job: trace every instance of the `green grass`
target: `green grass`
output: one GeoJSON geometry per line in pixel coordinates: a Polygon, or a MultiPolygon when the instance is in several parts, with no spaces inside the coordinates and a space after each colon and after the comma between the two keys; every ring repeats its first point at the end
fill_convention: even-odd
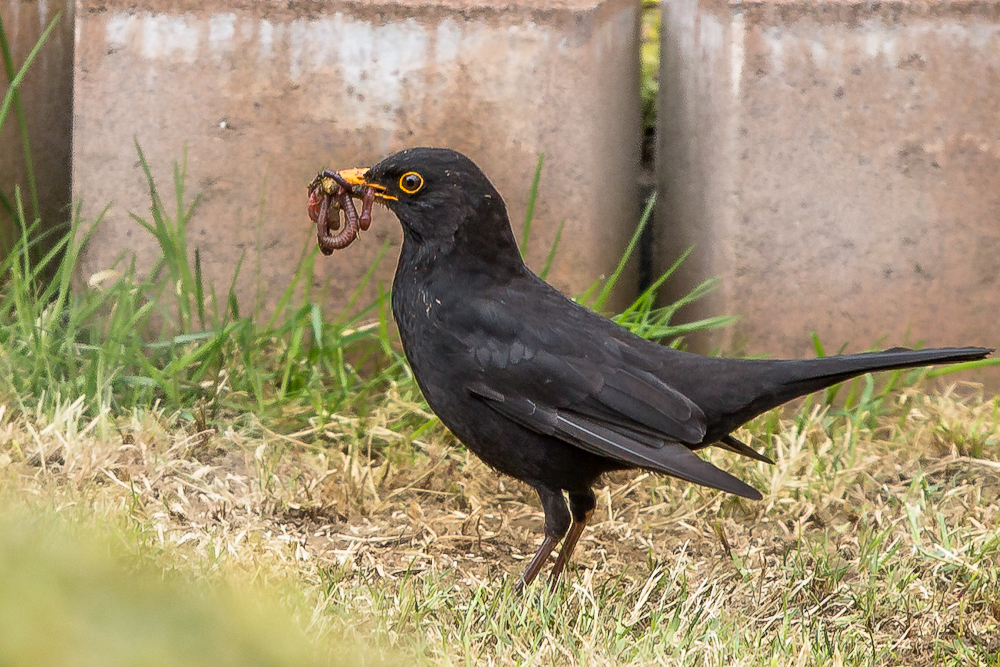
{"type": "Polygon", "coordinates": [[[360,649],[343,647],[324,657],[294,623],[286,605],[247,581],[194,578],[180,569],[166,569],[143,552],[136,557],[130,543],[135,537],[117,526],[96,524],[84,513],[82,527],[71,511],[57,512],[21,507],[11,512],[9,498],[6,513],[0,517],[0,634],[0,664],[25,667],[105,665],[109,667],[131,665],[183,666],[357,664],[364,654],[360,649]]]}
{"type": "MultiPolygon", "coordinates": [[[[386,315],[384,298],[357,310],[355,316],[326,318],[311,285],[316,251],[304,248],[302,259],[274,313],[264,323],[240,312],[234,289],[238,266],[226,293],[219,295],[202,281],[199,252],[187,250],[185,228],[197,205],[197,197],[188,199],[184,188],[185,162],[175,165],[173,210],[168,212],[140,149],[139,158],[147,175],[152,205],[151,219],[132,217],[157,240],[163,255],[140,276],[133,258],[122,257],[116,265],[90,278],[88,285],[74,285],[80,251],[92,228],[75,216],[70,231],[34,262],[41,240],[34,226],[22,225],[20,239],[0,266],[0,344],[0,396],[22,410],[47,409],[64,400],[84,396],[85,415],[159,407],[204,411],[211,416],[224,412],[255,410],[260,416],[301,425],[307,422],[306,413],[329,413],[340,409],[391,379],[405,375],[399,354],[393,350],[384,326],[386,315]],[[384,371],[362,377],[356,369],[374,356],[384,371]]],[[[362,292],[368,273],[351,303],[362,292]]]]}
{"type": "MultiPolygon", "coordinates": [[[[0,106],[0,132],[5,126],[10,110],[14,109],[18,126],[19,138],[22,146],[23,162],[28,189],[30,208],[27,214],[31,220],[36,220],[39,212],[39,201],[26,118],[20,95],[20,86],[25,76],[63,14],[58,12],[43,32],[18,69],[15,65],[3,21],[0,17],[0,52],[8,85],[0,106]]],[[[19,197],[15,207],[5,193],[0,193],[0,212],[5,213],[8,219],[25,216],[25,211],[19,197]]],[[[6,246],[0,246],[0,250],[6,250],[6,246]]]]}
{"type": "MultiPolygon", "coordinates": [[[[80,247],[95,223],[73,216],[70,233],[54,241],[17,191],[2,200],[20,230],[0,274],[0,664],[227,664],[364,664],[469,665],[767,665],[1000,664],[1000,401],[964,384],[936,396],[918,391],[919,371],[867,377],[754,421],[742,432],[776,460],[773,468],[714,450],[709,458],[764,491],[764,501],[755,504],[647,473],[612,474],[598,491],[599,506],[565,585],[552,594],[543,579],[522,597],[511,586],[539,542],[542,515],[530,488],[499,477],[460,447],[428,410],[396,346],[384,296],[362,305],[359,288],[344,313],[325,313],[323,291],[312,288],[316,250],[307,246],[273,315],[242,311],[231,282],[219,294],[202,279],[199,253],[188,247],[185,229],[199,202],[185,188],[186,160],[176,163],[166,199],[137,146],[149,187],[151,214],[134,221],[157,239],[163,255],[141,274],[129,256],[82,284],[75,284],[80,247]]],[[[674,305],[656,306],[655,292],[676,266],[616,318],[639,335],[677,345],[692,330],[729,324],[724,316],[682,326],[672,321],[677,309],[713,288],[710,280],[674,305]]],[[[649,216],[647,208],[620,267],[579,299],[602,308],[649,216]]],[[[16,84],[5,96],[4,109],[15,108],[16,84]]]]}
{"type": "MultiPolygon", "coordinates": [[[[542,581],[522,599],[511,586],[540,537],[541,515],[531,489],[497,476],[459,447],[429,412],[394,344],[383,297],[350,318],[328,317],[309,288],[316,251],[308,248],[276,315],[264,322],[239,312],[231,287],[223,298],[202,285],[197,263],[188,267],[183,230],[198,201],[184,191],[184,161],[174,169],[173,206],[166,208],[148,171],[153,214],[135,222],[157,238],[165,254],[142,278],[126,260],[92,284],[71,289],[83,223],[39,264],[31,262],[33,237],[27,225],[0,288],[0,325],[3,405],[0,409],[0,470],[7,505],[39,522],[107,529],[145,571],[177,572],[193,590],[212,590],[221,582],[251,582],[281,599],[278,618],[292,617],[318,655],[342,657],[346,647],[407,664],[997,664],[1000,625],[999,572],[1000,406],[971,389],[936,398],[914,390],[920,372],[891,374],[879,384],[870,377],[806,402],[792,413],[773,412],[755,421],[741,437],[754,438],[778,463],[772,468],[713,451],[711,458],[765,491],[765,501],[753,504],[650,474],[613,474],[599,493],[599,509],[567,585],[551,595],[542,581]],[[36,279],[47,261],[57,263],[52,284],[36,279]]],[[[655,285],[617,318],[646,337],[669,340],[688,331],[670,320],[680,304],[655,307],[655,285]]],[[[621,270],[581,298],[599,306],[621,270]]],[[[226,600],[192,608],[191,615],[229,614],[226,600]]],[[[69,620],[87,603],[63,602],[69,620]]],[[[697,326],[723,326],[728,320],[715,317],[697,326]]]]}
{"type": "MultiPolygon", "coordinates": [[[[132,213],[135,223],[155,238],[162,255],[140,274],[132,257],[121,256],[115,265],[89,278],[86,286],[74,283],[80,251],[101,218],[88,225],[75,214],[68,233],[52,244],[20,215],[21,235],[0,267],[0,396],[22,411],[50,411],[61,402],[83,396],[83,416],[162,408],[182,411],[190,421],[251,412],[268,424],[289,431],[307,427],[314,415],[321,418],[362,405],[393,382],[412,382],[390,327],[386,294],[366,305],[357,303],[383,255],[379,254],[342,313],[328,315],[322,305],[326,293],[312,289],[317,250],[307,245],[273,314],[241,313],[234,286],[243,262],[238,263],[224,295],[203,283],[199,251],[188,249],[186,228],[200,201],[185,189],[186,159],[174,164],[171,198],[166,202],[139,146],[135,147],[147,180],[151,205],[148,219],[132,213]]],[[[692,331],[726,325],[732,318],[717,317],[677,326],[670,321],[677,309],[711,290],[710,280],[676,303],[664,307],[656,306],[656,291],[676,266],[618,317],[621,323],[654,340],[675,338],[692,331]]],[[[596,309],[603,307],[630,257],[653,206],[650,202],[618,267],[607,280],[597,281],[582,298],[596,309]]],[[[530,200],[533,204],[541,168],[541,160],[530,200]]],[[[525,229],[530,233],[530,204],[525,229]]]]}

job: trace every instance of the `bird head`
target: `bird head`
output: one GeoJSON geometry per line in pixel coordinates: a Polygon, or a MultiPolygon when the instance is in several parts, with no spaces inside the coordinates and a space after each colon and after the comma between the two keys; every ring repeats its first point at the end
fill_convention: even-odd
{"type": "Polygon", "coordinates": [[[437,249],[445,248],[474,246],[490,248],[493,253],[517,250],[503,201],[499,193],[483,172],[467,157],[451,149],[419,147],[407,149],[389,156],[370,168],[348,169],[337,172],[349,183],[373,188],[376,200],[390,209],[400,220],[406,240],[420,246],[431,246],[437,249]]]}

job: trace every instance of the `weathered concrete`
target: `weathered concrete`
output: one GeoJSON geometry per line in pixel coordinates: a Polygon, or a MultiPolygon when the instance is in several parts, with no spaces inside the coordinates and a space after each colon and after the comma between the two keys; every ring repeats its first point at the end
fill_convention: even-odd
{"type": "MultiPolygon", "coordinates": [[[[261,287],[265,305],[272,305],[286,285],[303,248],[314,241],[314,229],[305,214],[306,184],[320,167],[366,166],[401,147],[444,144],[469,154],[490,175],[507,200],[514,221],[523,219],[532,173],[540,152],[547,153],[529,258],[536,267],[542,263],[561,219],[567,224],[551,276],[559,287],[577,292],[614,265],[638,217],[635,183],[639,162],[639,130],[637,46],[638,4],[635,0],[577,0],[553,3],[524,0],[507,3],[439,2],[365,3],[155,2],[134,3],[81,0],[78,6],[74,164],[74,192],[91,218],[111,199],[115,205],[82,258],[85,275],[105,268],[123,248],[135,248],[142,264],[151,258],[156,246],[126,213],[149,211],[147,194],[131,140],[135,135],[150,159],[161,188],[169,194],[169,165],[187,149],[190,187],[205,195],[191,226],[191,249],[199,247],[207,275],[223,290],[242,251],[249,253],[239,291],[244,301],[261,287]]],[[[361,242],[318,263],[334,287],[332,305],[343,304],[385,240],[397,246],[401,237],[396,221],[383,210],[361,242]]],[[[388,283],[395,255],[392,251],[376,275],[388,283]]]]}
{"type": "MultiPolygon", "coordinates": [[[[16,73],[45,29],[61,10],[62,16],[22,82],[20,90],[27,125],[40,206],[38,212],[32,211],[20,131],[15,111],[12,107],[0,135],[0,191],[12,198],[16,186],[20,186],[24,205],[28,216],[37,214],[47,228],[59,225],[69,220],[73,63],[73,1],[55,2],[31,2],[14,0],[0,4],[0,13],[11,49],[16,73]]],[[[5,243],[15,231],[14,222],[0,209],[0,252],[6,249],[5,243]]],[[[0,100],[7,91],[7,76],[0,72],[0,100]]]]}
{"type": "Polygon", "coordinates": [[[996,322],[1000,307],[1000,6],[997,2],[809,3],[665,0],[664,9],[658,159],[662,192],[658,213],[658,258],[665,265],[693,242],[697,248],[683,275],[687,286],[710,276],[721,276],[723,288],[692,315],[727,312],[744,316],[736,327],[698,343],[732,351],[790,356],[813,355],[809,334],[816,331],[830,350],[848,341],[853,351],[877,344],[923,343],[930,345],[1000,343],[996,322]]]}

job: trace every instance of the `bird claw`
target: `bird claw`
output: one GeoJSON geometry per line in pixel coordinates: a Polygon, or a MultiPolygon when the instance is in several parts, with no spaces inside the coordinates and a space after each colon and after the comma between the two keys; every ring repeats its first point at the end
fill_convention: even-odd
{"type": "Polygon", "coordinates": [[[323,255],[331,255],[334,250],[348,247],[358,236],[360,231],[369,230],[375,198],[375,191],[372,187],[351,184],[336,172],[323,169],[309,185],[308,213],[311,220],[317,224],[317,243],[323,255]],[[362,209],[360,215],[355,207],[353,197],[362,199],[362,209]],[[345,222],[341,230],[340,214],[343,210],[345,222]]]}

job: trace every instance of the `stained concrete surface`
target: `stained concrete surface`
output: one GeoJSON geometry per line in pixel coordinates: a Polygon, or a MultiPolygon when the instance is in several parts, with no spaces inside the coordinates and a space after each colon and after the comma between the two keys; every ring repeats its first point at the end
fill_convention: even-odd
{"type": "Polygon", "coordinates": [[[879,3],[733,3],[691,0],[666,0],[664,7],[658,159],[660,189],[656,255],[664,267],[692,243],[696,250],[673,288],[675,295],[706,277],[721,276],[722,289],[687,316],[726,313],[743,316],[735,327],[696,341],[701,348],[780,356],[813,356],[810,334],[815,331],[831,352],[846,342],[853,351],[889,344],[998,346],[997,315],[1000,311],[1000,4],[993,2],[879,3]]]}
{"type": "MultiPolygon", "coordinates": [[[[550,278],[562,289],[577,293],[614,266],[638,218],[636,183],[639,164],[638,3],[631,0],[506,3],[494,6],[468,2],[372,3],[145,2],[141,4],[81,0],[78,5],[73,158],[74,194],[83,200],[84,217],[92,218],[111,200],[114,205],[81,258],[83,277],[106,268],[123,249],[135,250],[141,266],[148,266],[157,250],[153,241],[127,214],[149,215],[148,193],[132,143],[135,136],[148,156],[165,200],[171,202],[170,163],[187,154],[189,190],[203,194],[189,232],[192,253],[197,246],[207,276],[223,291],[241,254],[247,253],[239,288],[242,302],[271,308],[286,286],[303,249],[314,243],[315,231],[305,214],[306,184],[321,167],[367,166],[399,148],[418,145],[448,146],[469,154],[488,174],[505,197],[513,220],[521,226],[535,163],[543,151],[546,157],[528,258],[535,269],[541,266],[562,220],[566,226],[550,278]]],[[[397,222],[386,211],[377,211],[372,229],[348,249],[318,262],[323,279],[332,279],[331,308],[344,304],[385,242],[392,246],[375,277],[388,286],[401,236],[397,222]]]]}

